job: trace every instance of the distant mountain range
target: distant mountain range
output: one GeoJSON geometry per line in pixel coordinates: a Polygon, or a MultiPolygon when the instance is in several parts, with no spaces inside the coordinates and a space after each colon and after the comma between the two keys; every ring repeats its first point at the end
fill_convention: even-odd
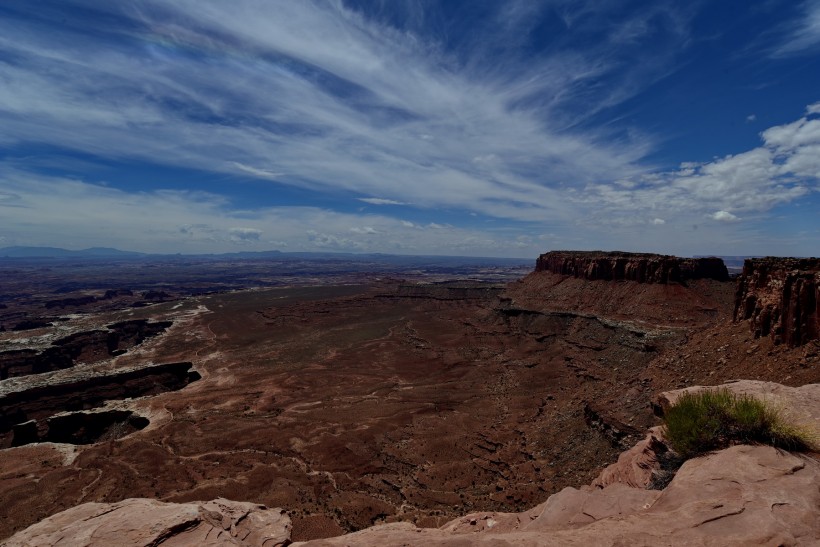
{"type": "Polygon", "coordinates": [[[144,253],[125,251],[112,248],[96,247],[80,250],[70,250],[52,247],[39,247],[14,246],[10,247],[0,248],[0,257],[11,258],[92,258],[114,258],[137,257],[146,256],[144,253]]]}
{"type": "Polygon", "coordinates": [[[470,264],[519,265],[532,263],[532,259],[514,258],[448,256],[428,255],[395,255],[380,253],[359,254],[335,252],[284,252],[276,250],[253,252],[249,251],[215,254],[196,254],[192,255],[174,254],[152,254],[121,250],[113,248],[96,247],[80,250],[71,250],[53,247],[12,246],[0,248],[0,259],[134,259],[183,260],[192,258],[222,260],[230,259],[239,260],[269,259],[288,260],[329,260],[378,263],[408,266],[412,265],[443,264],[470,264]]]}

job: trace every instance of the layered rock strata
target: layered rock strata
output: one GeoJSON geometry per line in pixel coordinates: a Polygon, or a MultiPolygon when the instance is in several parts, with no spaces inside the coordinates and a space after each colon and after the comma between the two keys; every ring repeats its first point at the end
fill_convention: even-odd
{"type": "Polygon", "coordinates": [[[737,287],[734,316],[736,321],[748,321],[756,337],[770,336],[775,343],[783,343],[791,347],[799,346],[820,337],[820,258],[803,259],[768,257],[746,260],[737,287]]]}
{"type": "Polygon", "coordinates": [[[729,279],[728,271],[722,260],[716,257],[702,258],[682,258],[666,255],[638,253],[590,251],[552,251],[539,256],[536,263],[536,272],[547,272],[591,280],[624,280],[642,283],[683,283],[689,280],[700,279],[712,279],[724,282],[729,279]]]}

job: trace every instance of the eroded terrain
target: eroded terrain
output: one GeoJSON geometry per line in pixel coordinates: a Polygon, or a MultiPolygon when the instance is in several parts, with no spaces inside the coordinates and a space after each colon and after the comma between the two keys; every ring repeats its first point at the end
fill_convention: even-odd
{"type": "Polygon", "coordinates": [[[506,288],[478,283],[423,286],[386,279],[359,284],[258,289],[189,297],[176,301],[78,316],[55,326],[20,332],[2,333],[2,350],[34,348],[38,352],[75,331],[93,331],[128,321],[169,324],[164,330],[119,354],[98,352],[68,368],[2,380],[3,397],[56,385],[69,385],[175,363],[185,373],[175,382],[138,382],[140,389],[109,392],[103,404],[82,399],[73,419],[51,409],[11,425],[11,436],[0,465],[0,537],[78,503],[144,497],[177,502],[225,498],[287,508],[293,519],[294,540],[334,535],[384,521],[411,520],[428,527],[473,510],[524,511],[565,486],[588,482],[655,421],[648,403],[657,391],[698,383],[715,384],[738,376],[797,385],[817,380],[817,343],[791,349],[766,338],[756,339],[746,324],[732,324],[734,283],[705,280],[685,285],[579,280],[542,271],[506,288]],[[54,419],[76,422],[71,438],[55,437],[54,419]],[[99,436],[92,435],[94,411],[114,416],[99,436]],[[24,440],[69,442],[25,444],[24,440]]]}

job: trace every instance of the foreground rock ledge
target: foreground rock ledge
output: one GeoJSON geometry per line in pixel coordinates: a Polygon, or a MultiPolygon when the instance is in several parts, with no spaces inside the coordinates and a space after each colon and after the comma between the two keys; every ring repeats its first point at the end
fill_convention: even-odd
{"type": "MultiPolygon", "coordinates": [[[[818,545],[820,538],[820,463],[810,457],[792,454],[771,447],[739,445],[702,458],[687,461],[664,492],[635,488],[616,482],[604,488],[566,488],[542,504],[524,513],[475,513],[455,520],[438,529],[420,529],[409,523],[386,524],[339,537],[293,544],[306,546],[463,545],[575,546],[658,545],[818,545]]],[[[10,547],[33,546],[210,546],[249,545],[272,547],[289,545],[290,520],[282,510],[219,499],[208,503],[170,504],[144,499],[131,499],[113,504],[88,503],[53,516],[13,536],[6,545],[10,547]]]]}
{"type": "Polygon", "coordinates": [[[240,545],[247,546],[282,547],[290,544],[291,521],[283,510],[267,508],[257,504],[231,501],[220,498],[212,501],[177,504],[148,499],[128,499],[113,504],[87,503],[54,515],[18,533],[2,545],[9,547],[30,547],[149,546],[162,545],[171,547],[198,546],[208,547],[240,545]]]}

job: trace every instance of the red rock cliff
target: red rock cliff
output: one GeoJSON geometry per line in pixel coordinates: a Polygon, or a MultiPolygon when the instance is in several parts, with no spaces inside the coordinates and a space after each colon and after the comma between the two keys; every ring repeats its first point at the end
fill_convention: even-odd
{"type": "Polygon", "coordinates": [[[678,283],[693,279],[712,279],[723,281],[729,280],[727,269],[721,258],[682,258],[666,255],[618,252],[586,251],[553,251],[541,255],[536,261],[536,272],[544,271],[591,280],[626,280],[644,283],[678,283]]]}
{"type": "Polygon", "coordinates": [[[784,343],[792,347],[801,345],[820,337],[820,258],[797,259],[793,258],[766,257],[746,260],[738,283],[735,301],[735,321],[748,320],[756,337],[771,336],[776,343],[784,343]]]}

